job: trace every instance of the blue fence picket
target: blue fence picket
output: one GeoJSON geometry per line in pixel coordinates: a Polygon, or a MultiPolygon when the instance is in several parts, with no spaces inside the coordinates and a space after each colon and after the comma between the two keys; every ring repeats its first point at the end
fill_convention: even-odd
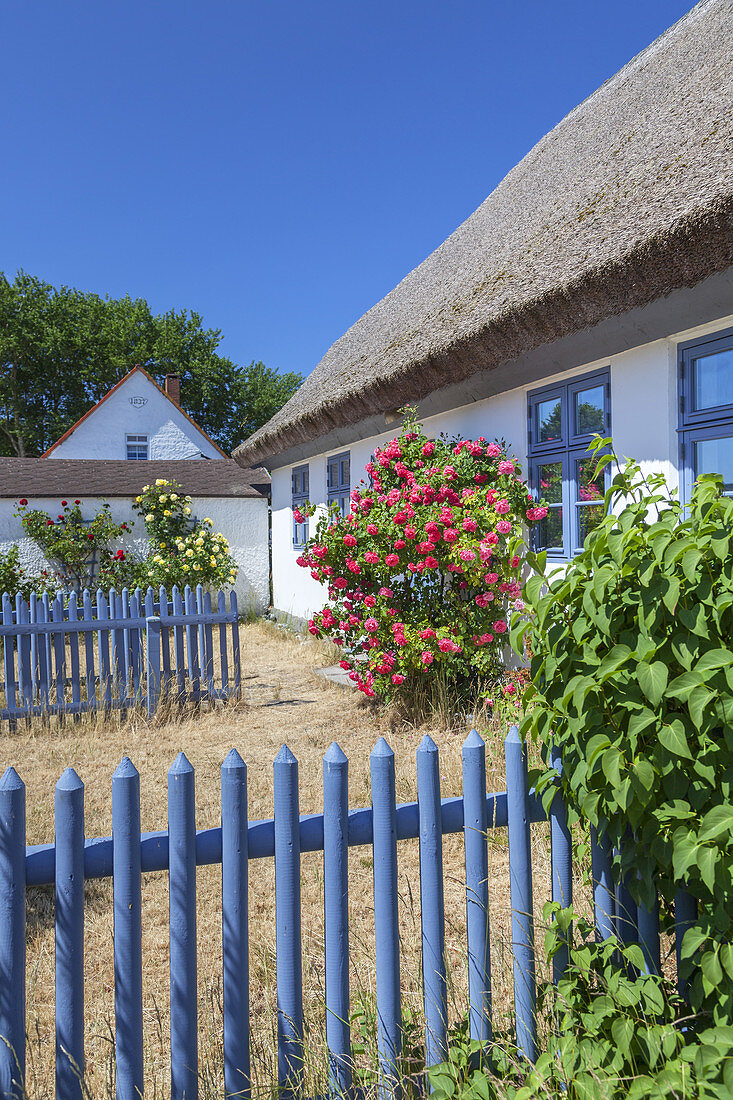
{"type": "Polygon", "coordinates": [[[141,831],[139,774],[129,758],[124,757],[112,777],[114,934],[116,1094],[119,1100],[143,1095],[143,1023],[142,972],[141,831]]]}
{"type": "Polygon", "coordinates": [[[398,1093],[402,1044],[397,877],[397,837],[394,752],[382,736],[370,755],[373,829],[373,865],[378,1032],[378,1043],[381,1073],[379,1091],[382,1100],[398,1093]]]}
{"type": "MultiPolygon", "coordinates": [[[[186,696],[186,667],[184,657],[184,627],[176,623],[174,627],[174,641],[177,693],[178,698],[182,701],[186,696]]],[[[182,598],[178,587],[174,585],[172,591],[173,614],[174,620],[183,617],[184,611],[182,598]]]]}
{"type": "Polygon", "coordinates": [[[11,766],[0,779],[0,1100],[22,1100],[25,1095],[26,1033],[25,1020],[26,958],[25,791],[24,784],[11,766]]]}
{"type": "Polygon", "coordinates": [[[694,925],[698,916],[698,906],[696,898],[685,890],[679,890],[675,897],[674,910],[676,951],[678,982],[678,990],[681,996],[686,998],[690,979],[684,979],[680,976],[683,971],[683,966],[681,954],[684,936],[688,929],[694,925]]]}
{"type": "MultiPolygon", "coordinates": [[[[78,708],[81,700],[80,661],[79,634],[71,631],[69,637],[71,684],[73,707],[78,708]]],[[[68,612],[68,623],[76,623],[78,619],[78,601],[76,592],[72,592],[69,597],[68,612]]],[[[77,709],[73,716],[73,721],[78,723],[81,719],[81,715],[77,709]]]]}
{"type": "MultiPolygon", "coordinates": [[[[20,633],[18,641],[18,679],[20,684],[22,701],[25,708],[30,708],[33,703],[33,683],[31,659],[30,635],[20,633]]],[[[29,621],[29,609],[28,604],[18,592],[16,596],[16,619],[18,624],[27,625],[29,621]]]]}
{"type": "MultiPolygon", "coordinates": [[[[15,732],[17,728],[17,720],[14,715],[17,704],[15,672],[15,648],[13,635],[7,633],[3,638],[3,664],[5,687],[6,706],[9,717],[9,732],[15,732]]],[[[13,626],[13,610],[9,595],[4,592],[2,603],[3,626],[13,626]]]]}
{"type": "MultiPolygon", "coordinates": [[[[56,701],[56,705],[58,709],[59,722],[63,724],[64,716],[66,665],[64,633],[60,631],[55,633],[53,638],[54,650],[56,701]]],[[[52,614],[54,623],[64,623],[64,615],[63,598],[59,593],[53,601],[52,614]]]]}
{"type": "MultiPolygon", "coordinates": [[[[130,642],[130,665],[132,680],[132,695],[136,702],[140,699],[141,665],[143,649],[142,632],[141,627],[131,627],[129,632],[130,642]]],[[[139,619],[142,615],[142,604],[141,591],[138,587],[130,597],[130,617],[139,619]]]]}
{"type": "Polygon", "coordinates": [[[112,708],[112,673],[110,659],[110,631],[103,626],[110,617],[108,601],[101,589],[98,589],[96,601],[97,609],[97,639],[99,659],[100,700],[105,712],[112,708]]]}
{"type": "Polygon", "coordinates": [[[223,1039],[225,1096],[245,1100],[250,1096],[248,913],[248,830],[246,765],[237,751],[232,749],[223,763],[221,773],[223,996],[223,1039]]]}
{"type": "Polygon", "coordinates": [[[534,955],[534,933],[529,795],[526,754],[516,726],[512,726],[505,743],[512,924],[512,937],[517,1047],[533,1063],[537,1056],[535,960],[534,955]]]}
{"type": "MultiPolygon", "coordinates": [[[[188,661],[188,669],[191,686],[190,697],[194,702],[199,702],[201,697],[200,684],[200,674],[198,654],[198,628],[190,621],[186,626],[186,645],[188,661]]],[[[184,598],[185,613],[187,617],[194,617],[196,613],[195,597],[189,585],[185,585],[184,598]]]]}
{"type": "Polygon", "coordinates": [[[352,1084],[351,1057],[349,978],[348,880],[348,759],[335,741],[327,751],[323,759],[324,893],[326,1035],[329,1061],[329,1082],[332,1094],[349,1096],[352,1084]]]}
{"type": "Polygon", "coordinates": [[[659,923],[659,906],[656,897],[651,910],[642,905],[638,905],[638,924],[639,940],[645,959],[645,969],[647,973],[656,974],[661,974],[660,928],[659,923]]]}
{"type": "MultiPolygon", "coordinates": [[[[30,637],[30,657],[31,679],[31,701],[35,702],[37,695],[39,686],[38,681],[38,648],[39,636],[33,633],[30,637]]],[[[29,600],[29,623],[34,624],[38,622],[38,598],[36,593],[31,593],[29,600]]]]}
{"type": "MultiPolygon", "coordinates": [[[[198,625],[198,656],[200,673],[202,682],[202,696],[206,696],[206,690],[203,686],[206,682],[207,678],[207,663],[206,636],[206,629],[202,620],[198,625]]],[[[200,583],[196,588],[195,599],[196,613],[201,617],[204,613],[205,609],[203,588],[200,583]]]]}
{"type": "Polygon", "coordinates": [[[158,708],[161,691],[161,621],[159,617],[148,617],[146,621],[147,683],[147,712],[149,716],[153,716],[158,708]]]}
{"type": "Polygon", "coordinates": [[[277,993],[278,1083],[281,1088],[298,1090],[301,1082],[303,1063],[303,1028],[299,808],[298,773],[297,760],[287,746],[283,745],[274,762],[275,881],[276,921],[276,971],[277,993]]]}
{"type": "Polygon", "coordinates": [[[56,865],[55,870],[55,1007],[56,1029],[56,1097],[60,1100],[81,1100],[83,1095],[84,1055],[84,785],[73,768],[68,767],[56,785],[55,798],[56,865]]]}
{"type": "MultiPolygon", "coordinates": [[[[170,641],[170,630],[168,626],[169,612],[167,590],[163,585],[159,587],[159,611],[161,622],[162,690],[166,695],[170,692],[172,683],[170,641]]],[[[148,591],[154,596],[152,589],[148,591]]],[[[146,609],[146,616],[149,614],[146,609]]],[[[154,609],[150,614],[154,614],[154,609]]]]}
{"type": "MultiPolygon", "coordinates": [[[[210,619],[204,624],[205,642],[205,668],[202,668],[202,676],[205,672],[208,698],[213,703],[216,697],[215,690],[213,632],[213,627],[210,619]]],[[[207,591],[204,595],[204,613],[208,616],[212,616],[212,605],[211,594],[207,591]]]]}
{"type": "MultiPolygon", "coordinates": [[[[567,818],[567,809],[558,784],[558,788],[549,810],[551,841],[551,900],[565,908],[573,904],[572,860],[572,843],[567,818]]],[[[569,943],[573,934],[568,932],[565,937],[565,945],[553,956],[553,980],[557,983],[566,971],[569,960],[569,943]]],[[[557,770],[558,775],[562,775],[562,761],[559,752],[553,747],[551,753],[551,764],[557,770]]]]}
{"type": "Polygon", "coordinates": [[[435,742],[426,734],[420,745],[416,755],[419,820],[419,849],[423,985],[425,1021],[425,1054],[427,1066],[437,1065],[447,1058],[447,994],[445,948],[445,929],[439,755],[435,742]]]}
{"type": "Polygon", "coordinates": [[[83,595],[83,619],[88,625],[84,633],[86,696],[88,702],[96,702],[95,656],[94,652],[93,607],[91,593],[85,588],[83,595]]]}
{"type": "Polygon", "coordinates": [[[230,612],[232,616],[233,678],[233,694],[235,699],[239,700],[241,696],[241,673],[238,607],[236,593],[232,590],[230,594],[230,612]]]}
{"type": "Polygon", "coordinates": [[[476,730],[472,730],[465,740],[462,751],[467,931],[470,1036],[475,1040],[487,1041],[492,1039],[488,879],[487,818],[485,755],[485,744],[476,730]]]}
{"type": "Polygon", "coordinates": [[[600,942],[616,934],[615,893],[613,881],[610,844],[606,835],[599,837],[594,826],[590,828],[591,870],[593,884],[594,912],[596,935],[600,942]]]}
{"type": "MultiPolygon", "coordinates": [[[[229,694],[228,654],[227,637],[227,624],[222,616],[219,626],[219,637],[221,680],[223,698],[227,699],[229,694]]],[[[223,591],[219,591],[218,596],[218,611],[221,616],[226,615],[226,598],[223,591]]]]}
{"type": "MultiPolygon", "coordinates": [[[[42,700],[47,708],[50,703],[50,687],[52,678],[53,656],[52,636],[48,632],[44,638],[46,677],[46,687],[45,696],[42,700]]],[[[50,623],[52,620],[52,614],[50,596],[46,591],[42,596],[43,618],[43,622],[50,623]]]]}
{"type": "Polygon", "coordinates": [[[124,678],[124,687],[120,698],[126,702],[129,696],[132,674],[132,631],[128,624],[131,614],[130,593],[126,586],[121,592],[121,605],[118,597],[117,604],[117,616],[123,621],[122,636],[122,674],[124,678]]]}
{"type": "Polygon", "coordinates": [[[168,772],[169,890],[171,1052],[171,1100],[197,1100],[198,1094],[197,978],[196,908],[195,805],[194,770],[182,751],[168,772]]]}

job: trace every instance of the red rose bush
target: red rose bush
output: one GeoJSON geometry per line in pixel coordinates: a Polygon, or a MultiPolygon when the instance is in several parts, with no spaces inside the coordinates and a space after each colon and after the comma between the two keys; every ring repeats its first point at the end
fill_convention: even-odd
{"type": "MultiPolygon", "coordinates": [[[[519,576],[522,527],[544,518],[548,510],[533,501],[514,461],[499,443],[476,440],[427,439],[422,427],[409,415],[399,436],[377,451],[366,469],[371,481],[351,491],[351,514],[342,518],[336,510],[321,518],[298,563],[328,587],[329,603],[308,622],[311,634],[329,639],[344,650],[341,665],[366,696],[385,698],[410,694],[440,676],[459,694],[469,686],[499,676],[511,609],[522,610],[519,576]]],[[[298,523],[316,511],[310,504],[295,517],[298,523]]]]}

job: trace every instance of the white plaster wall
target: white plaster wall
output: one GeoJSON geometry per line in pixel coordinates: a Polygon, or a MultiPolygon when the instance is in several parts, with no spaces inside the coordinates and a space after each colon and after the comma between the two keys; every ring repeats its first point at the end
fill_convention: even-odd
{"type": "MultiPolygon", "coordinates": [[[[211,518],[215,530],[221,531],[228,540],[231,553],[239,565],[239,573],[234,587],[241,612],[261,613],[269,604],[268,504],[266,499],[192,497],[192,513],[200,520],[211,518]]],[[[0,552],[5,553],[15,544],[19,545],[21,562],[33,575],[53,568],[32,540],[25,536],[19,519],[13,515],[17,507],[17,501],[2,498],[0,502],[0,552]]],[[[133,511],[131,498],[113,498],[109,500],[113,519],[117,522],[136,523],[131,532],[120,540],[119,546],[141,555],[147,552],[148,544],[142,519],[133,511]]],[[[29,506],[42,509],[54,516],[62,498],[29,498],[29,506]]],[[[93,515],[103,503],[101,498],[84,497],[81,511],[85,517],[93,515]]]]}
{"type": "Polygon", "coordinates": [[[185,459],[205,457],[220,459],[221,454],[200,430],[140,371],[133,375],[72,432],[69,438],[55,448],[49,457],[56,459],[126,459],[126,435],[131,434],[145,434],[149,438],[149,459],[185,459]],[[144,405],[136,407],[130,403],[132,397],[146,400],[144,405]]]}
{"type": "MultiPolygon", "coordinates": [[[[527,393],[559,379],[569,379],[603,367],[611,367],[611,432],[618,455],[638,458],[644,471],[661,470],[673,489],[679,485],[677,423],[677,343],[733,326],[733,314],[707,324],[679,332],[619,354],[588,363],[571,371],[553,374],[530,386],[524,386],[425,419],[426,434],[503,439],[527,472],[527,393]]],[[[309,618],[326,600],[326,589],[311,578],[309,572],[295,564],[300,551],[292,549],[291,466],[271,470],[273,589],[274,607],[281,613],[301,619],[309,618]]],[[[389,430],[351,444],[350,449],[352,488],[358,484],[376,447],[395,437],[400,425],[396,424],[389,430]]],[[[310,498],[316,504],[326,500],[326,459],[332,451],[310,455],[310,498]]]]}

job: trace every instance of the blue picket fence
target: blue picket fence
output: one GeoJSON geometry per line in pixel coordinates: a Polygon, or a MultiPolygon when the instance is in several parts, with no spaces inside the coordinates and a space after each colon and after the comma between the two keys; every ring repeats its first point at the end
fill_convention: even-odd
{"type": "MultiPolygon", "coordinates": [[[[56,844],[25,847],[25,785],[12,767],[0,779],[0,1038],[0,1100],[21,1100],[25,1066],[26,886],[55,883],[56,1005],[56,1096],[62,1100],[80,1100],[84,1065],[84,879],[113,879],[116,1089],[119,1100],[142,1096],[144,1069],[141,874],[167,869],[169,878],[171,1098],[196,1100],[198,1092],[196,909],[196,866],[222,864],[223,1046],[225,1097],[250,1096],[248,860],[274,857],[275,873],[278,1086],[286,1094],[299,1092],[304,1062],[304,1033],[300,887],[302,852],[323,852],[326,1033],[332,1095],[349,1095],[352,1090],[349,982],[349,847],[371,844],[373,857],[377,1015],[382,1097],[397,1093],[402,1034],[397,868],[398,842],[418,837],[426,1064],[438,1064],[446,1055],[448,1021],[442,836],[464,832],[470,1036],[486,1042],[492,1038],[492,1019],[487,840],[490,830],[508,826],[515,1020],[518,1047],[529,1060],[537,1056],[531,826],[548,818],[528,784],[526,756],[515,726],[505,742],[507,791],[486,793],[485,742],[472,730],[463,746],[463,796],[441,799],[439,752],[428,736],[417,750],[417,802],[396,804],[394,751],[381,738],[370,756],[372,807],[348,810],[348,760],[336,743],[326,752],[323,764],[323,813],[299,815],[298,761],[285,745],[274,762],[274,818],[248,822],[246,764],[233,748],[221,768],[221,826],[196,832],[194,770],[182,752],[168,772],[168,829],[153,833],[141,833],[139,774],[127,757],[112,776],[112,838],[84,839],[84,783],[68,767],[55,788],[56,844]]],[[[609,850],[592,837],[596,928],[600,936],[640,937],[650,971],[659,967],[659,926],[654,914],[633,913],[613,887],[609,850]]],[[[567,906],[573,901],[572,848],[564,804],[556,796],[550,812],[552,898],[567,906]]],[[[695,916],[681,900],[678,925],[695,916]]],[[[556,980],[567,964],[567,954],[554,960],[556,980]]]]}
{"type": "Polygon", "coordinates": [[[0,633],[2,639],[4,683],[0,685],[0,718],[15,728],[19,719],[35,716],[73,715],[76,720],[86,711],[126,709],[145,704],[149,714],[154,714],[163,695],[179,703],[240,697],[241,683],[237,596],[218,592],[214,609],[211,593],[186,586],[182,594],[175,585],[169,597],[166,588],[103,593],[100,589],[94,598],[87,589],[80,598],[72,591],[66,603],[63,595],[24,598],[3,594],[0,633]],[[228,631],[231,635],[232,668],[230,673],[228,631]]]}

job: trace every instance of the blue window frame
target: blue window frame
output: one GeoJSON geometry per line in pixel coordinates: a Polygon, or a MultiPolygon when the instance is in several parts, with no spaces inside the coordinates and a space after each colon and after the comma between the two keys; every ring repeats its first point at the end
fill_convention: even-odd
{"type": "Polygon", "coordinates": [[[348,515],[350,510],[350,452],[344,452],[327,458],[327,502],[329,506],[335,501],[342,516],[348,515]]]}
{"type": "Polygon", "coordinates": [[[128,434],[126,437],[126,456],[127,460],[148,460],[149,454],[149,449],[148,436],[145,434],[128,434]]]}
{"type": "Polygon", "coordinates": [[[688,501],[695,478],[704,473],[720,473],[723,477],[723,492],[733,497],[733,328],[696,340],[688,341],[678,345],[679,389],[679,422],[681,485],[683,499],[688,501]]]}
{"type": "MultiPolygon", "coordinates": [[[[304,505],[309,500],[309,467],[307,464],[293,468],[291,476],[292,494],[292,506],[293,510],[304,505]]],[[[302,523],[297,523],[293,515],[293,547],[303,547],[308,539],[308,522],[302,523]]]]}
{"type": "Polygon", "coordinates": [[[548,506],[548,516],[533,529],[535,549],[545,549],[550,557],[569,558],[582,548],[585,537],[600,521],[605,512],[603,500],[606,484],[604,472],[594,478],[595,461],[588,453],[588,445],[596,434],[607,436],[610,432],[610,371],[605,369],[534,391],[528,395],[528,444],[530,486],[536,499],[544,499],[548,506]]]}

